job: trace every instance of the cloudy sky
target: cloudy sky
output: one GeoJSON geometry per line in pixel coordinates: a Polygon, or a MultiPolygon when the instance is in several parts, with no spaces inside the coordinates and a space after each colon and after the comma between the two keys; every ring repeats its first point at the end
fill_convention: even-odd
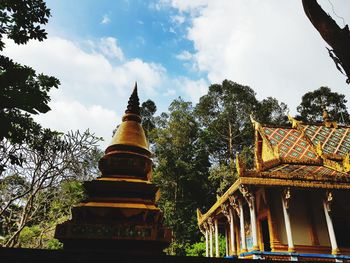
{"type": "MultiPolygon", "coordinates": [[[[48,39],[43,42],[30,41],[26,46],[18,46],[8,40],[5,53],[16,61],[31,66],[39,72],[55,76],[61,80],[60,89],[51,92],[52,100],[50,104],[52,111],[36,119],[45,126],[63,131],[89,128],[98,135],[105,138],[105,145],[110,141],[112,130],[119,123],[135,81],[138,81],[140,101],[152,99],[158,107],[158,114],[166,110],[172,100],[180,96],[185,99],[196,103],[201,95],[205,94],[209,85],[227,79],[252,87],[256,92],[259,99],[272,96],[288,104],[291,114],[295,114],[302,95],[321,86],[328,86],[334,91],[344,94],[350,101],[350,85],[345,84],[345,77],[337,71],[326,50],[326,44],[304,14],[301,0],[282,1],[278,0],[156,0],[150,1],[136,0],[47,0],[47,6],[51,8],[52,16],[47,27],[48,39]]],[[[320,4],[342,27],[350,22],[350,0],[318,0],[320,4]]]]}

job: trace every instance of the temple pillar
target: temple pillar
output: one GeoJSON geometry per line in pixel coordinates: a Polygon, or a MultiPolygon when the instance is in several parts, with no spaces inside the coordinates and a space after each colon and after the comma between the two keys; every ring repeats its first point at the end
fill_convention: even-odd
{"type": "Polygon", "coordinates": [[[259,250],[258,242],[257,231],[256,219],[255,204],[255,200],[253,196],[250,201],[249,209],[250,209],[251,224],[252,228],[253,242],[253,250],[259,250]]]}
{"type": "Polygon", "coordinates": [[[227,219],[228,224],[229,228],[226,232],[227,240],[227,245],[226,243],[227,249],[227,255],[234,255],[236,254],[235,243],[234,226],[233,209],[237,209],[238,211],[238,204],[236,200],[232,195],[230,198],[229,196],[229,204],[222,204],[221,207],[222,212],[225,216],[227,219]]]}
{"type": "Polygon", "coordinates": [[[282,205],[284,218],[286,231],[288,243],[288,252],[295,252],[292,235],[290,220],[288,211],[289,207],[289,203],[291,198],[291,191],[289,187],[285,189],[284,190],[282,194],[282,205]]]}
{"type": "Polygon", "coordinates": [[[206,257],[209,257],[209,235],[208,230],[206,227],[205,234],[206,249],[206,257]]]}
{"type": "Polygon", "coordinates": [[[206,253],[206,257],[209,257],[209,234],[208,225],[205,221],[199,228],[201,232],[205,237],[205,241],[206,253]]]}
{"type": "Polygon", "coordinates": [[[245,233],[244,218],[243,205],[241,200],[239,200],[239,204],[240,218],[240,227],[241,245],[241,253],[246,252],[247,252],[246,241],[245,233]]]}
{"type": "Polygon", "coordinates": [[[209,256],[212,257],[213,257],[213,223],[211,218],[209,216],[208,220],[209,236],[209,256]]]}
{"type": "Polygon", "coordinates": [[[240,188],[240,190],[242,194],[246,200],[249,206],[250,217],[252,233],[253,243],[253,250],[259,250],[257,232],[256,216],[255,207],[255,199],[254,195],[250,189],[246,186],[245,185],[241,185],[240,188]]]}
{"type": "Polygon", "coordinates": [[[219,257],[219,241],[218,226],[218,220],[216,219],[214,219],[215,235],[215,256],[218,257],[219,257]]]}
{"type": "Polygon", "coordinates": [[[231,254],[234,255],[236,254],[235,242],[234,221],[233,210],[231,209],[229,209],[230,217],[230,242],[231,250],[231,254]]]}
{"type": "Polygon", "coordinates": [[[333,199],[332,191],[331,193],[330,191],[326,193],[326,197],[324,201],[323,202],[323,206],[326,220],[328,231],[332,249],[332,254],[336,255],[339,254],[339,249],[337,243],[334,229],[332,219],[330,215],[331,209],[331,203],[333,199]]]}

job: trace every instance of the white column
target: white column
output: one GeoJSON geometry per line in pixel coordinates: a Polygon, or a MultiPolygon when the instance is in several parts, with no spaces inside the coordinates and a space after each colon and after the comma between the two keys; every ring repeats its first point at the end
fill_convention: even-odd
{"type": "Polygon", "coordinates": [[[213,257],[213,237],[212,224],[209,224],[209,231],[210,247],[210,257],[213,257]]]}
{"type": "Polygon", "coordinates": [[[331,244],[332,250],[332,254],[337,254],[339,253],[339,249],[337,243],[335,234],[333,226],[332,220],[329,214],[329,208],[326,201],[324,201],[323,204],[326,221],[329,234],[329,236],[331,244]]]}
{"type": "Polygon", "coordinates": [[[240,226],[241,242],[241,252],[246,252],[247,250],[246,243],[245,232],[244,221],[244,217],[242,201],[240,199],[239,201],[240,217],[240,226]]]}
{"type": "Polygon", "coordinates": [[[251,196],[249,205],[250,213],[251,225],[252,229],[253,245],[253,250],[259,250],[258,242],[257,231],[256,221],[255,204],[255,200],[253,196],[252,198],[251,196]]]}
{"type": "Polygon", "coordinates": [[[232,209],[229,209],[230,217],[230,235],[231,247],[232,255],[235,255],[236,253],[235,242],[234,225],[234,220],[233,213],[232,209]]]}
{"type": "Polygon", "coordinates": [[[287,200],[284,199],[286,198],[282,196],[282,205],[284,217],[285,224],[287,237],[288,243],[288,251],[291,252],[295,252],[294,247],[292,235],[290,220],[289,215],[286,204],[287,200]]]}
{"type": "Polygon", "coordinates": [[[205,231],[205,235],[206,249],[206,257],[209,257],[209,243],[208,236],[209,232],[208,234],[208,228],[206,228],[205,231]]]}
{"type": "Polygon", "coordinates": [[[218,220],[216,219],[214,220],[215,232],[215,256],[218,257],[219,257],[219,239],[218,235],[219,237],[218,230],[218,220]]]}

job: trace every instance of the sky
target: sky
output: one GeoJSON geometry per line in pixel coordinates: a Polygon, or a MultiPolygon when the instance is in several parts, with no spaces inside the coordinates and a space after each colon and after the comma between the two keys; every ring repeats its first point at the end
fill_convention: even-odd
{"type": "MultiPolygon", "coordinates": [[[[296,107],[300,104],[302,95],[326,85],[336,92],[344,94],[350,101],[350,86],[345,83],[346,78],[338,72],[326,49],[327,45],[305,15],[302,6],[301,0],[282,1],[278,0],[138,0],[46,0],[52,16],[45,28],[49,37],[43,42],[33,41],[20,46],[7,39],[4,53],[17,62],[33,67],[37,72],[57,77],[61,83],[59,89],[51,91],[50,112],[34,117],[41,125],[65,132],[78,129],[83,130],[87,129],[104,138],[103,148],[109,144],[113,130],[120,122],[136,80],[137,81],[140,101],[152,100],[156,103],[158,110],[156,114],[166,111],[171,102],[179,97],[196,104],[201,96],[207,93],[209,85],[228,79],[254,89],[259,100],[271,96],[288,105],[291,116],[296,114],[296,107]]],[[[341,27],[350,23],[350,0],[318,0],[319,4],[334,18],[341,27]]]]}

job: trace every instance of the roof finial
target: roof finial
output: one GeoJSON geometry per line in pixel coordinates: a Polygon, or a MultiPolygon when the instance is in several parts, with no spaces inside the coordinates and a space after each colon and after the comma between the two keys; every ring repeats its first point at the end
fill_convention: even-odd
{"type": "Polygon", "coordinates": [[[133,114],[140,115],[139,98],[138,99],[137,88],[137,82],[135,82],[134,90],[133,91],[129,99],[127,108],[125,112],[127,114],[133,114]]]}
{"type": "Polygon", "coordinates": [[[329,115],[325,105],[323,105],[323,111],[322,115],[324,123],[326,123],[330,121],[329,115]]]}

